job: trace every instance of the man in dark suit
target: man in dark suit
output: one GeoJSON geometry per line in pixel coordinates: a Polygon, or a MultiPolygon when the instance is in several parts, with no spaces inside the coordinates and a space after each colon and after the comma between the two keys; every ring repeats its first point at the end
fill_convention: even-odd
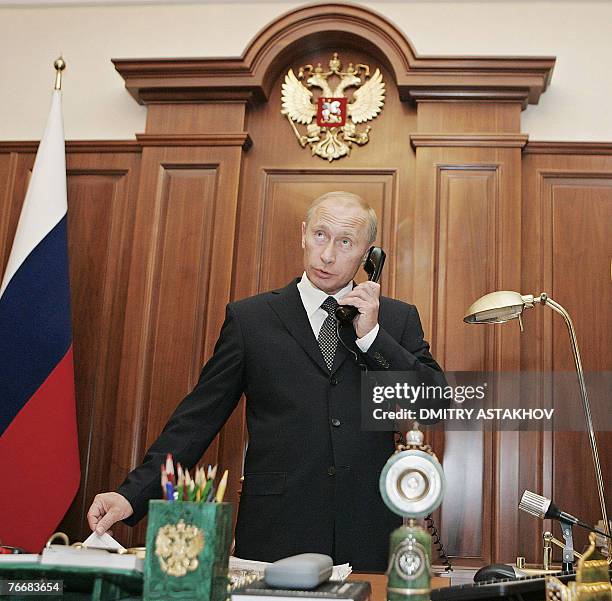
{"type": "Polygon", "coordinates": [[[402,522],[383,505],[378,488],[379,472],[394,450],[393,433],[362,431],[360,407],[361,367],[335,338],[334,305],[354,305],[359,312],[353,323],[343,328],[342,337],[370,370],[420,371],[443,384],[444,374],[429,352],[415,306],[380,296],[380,285],[369,281],[353,287],[353,278],[376,235],[376,215],[360,197],[344,192],[333,192],[316,199],[301,226],[305,273],[286,287],[228,304],[225,320],[213,355],[204,367],[195,389],[181,402],[140,466],[131,472],[116,493],[97,494],[88,514],[89,525],[100,534],[121,518],[132,526],[146,514],[148,500],[161,496],[159,469],[169,451],[183,466],[194,466],[232,412],[241,395],[245,392],[249,440],[236,533],[236,556],[268,561],[303,552],[329,553],[336,563],[350,562],[355,570],[386,570],[389,533],[402,522]]]}

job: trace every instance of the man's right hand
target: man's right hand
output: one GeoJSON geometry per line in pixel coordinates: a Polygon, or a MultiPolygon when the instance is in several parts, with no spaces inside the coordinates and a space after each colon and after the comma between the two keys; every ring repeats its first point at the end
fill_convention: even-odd
{"type": "Polygon", "coordinates": [[[133,514],[133,508],[127,499],[118,493],[114,492],[107,492],[96,495],[90,508],[87,515],[88,522],[91,530],[96,532],[96,534],[101,535],[109,529],[113,524],[130,516],[133,514]]]}

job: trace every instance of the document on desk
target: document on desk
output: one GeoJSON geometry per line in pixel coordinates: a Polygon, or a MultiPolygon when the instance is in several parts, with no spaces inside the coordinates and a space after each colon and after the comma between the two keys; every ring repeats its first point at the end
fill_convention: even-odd
{"type": "Polygon", "coordinates": [[[144,564],[143,559],[131,554],[120,554],[113,550],[96,549],[83,547],[83,548],[52,544],[43,550],[40,564],[51,565],[104,568],[112,569],[133,570],[143,572],[144,564]]]}
{"type": "Polygon", "coordinates": [[[9,554],[0,554],[0,564],[7,563],[39,563],[41,556],[37,554],[23,553],[13,553],[9,554]]]}

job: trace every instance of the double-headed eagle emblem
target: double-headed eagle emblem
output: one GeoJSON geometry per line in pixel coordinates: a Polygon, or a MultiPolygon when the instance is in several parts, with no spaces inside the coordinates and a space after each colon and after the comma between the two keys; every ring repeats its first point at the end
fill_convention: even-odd
{"type": "Polygon", "coordinates": [[[379,69],[370,77],[368,65],[350,63],[344,73],[337,52],[329,62],[329,71],[324,71],[320,63],[315,67],[308,65],[300,67],[297,77],[291,68],[288,72],[282,86],[282,114],[286,116],[302,148],[310,145],[313,155],[331,161],[350,154],[352,144],[363,145],[368,142],[371,126],[367,126],[361,131],[357,131],[357,125],[374,119],[382,110],[385,94],[385,86],[379,69]],[[334,90],[330,87],[329,80],[332,75],[340,79],[334,90]],[[351,102],[344,94],[348,88],[356,88],[352,93],[351,102]],[[295,123],[306,125],[306,134],[301,134],[295,123]],[[321,88],[321,94],[315,100],[312,88],[321,88]],[[300,82],[305,79],[306,85],[300,82]]]}
{"type": "Polygon", "coordinates": [[[181,518],[177,524],[167,524],[159,529],[155,541],[155,554],[158,558],[162,572],[175,577],[181,577],[192,571],[196,570],[199,564],[198,556],[205,547],[204,532],[196,526],[186,524],[181,518]]]}

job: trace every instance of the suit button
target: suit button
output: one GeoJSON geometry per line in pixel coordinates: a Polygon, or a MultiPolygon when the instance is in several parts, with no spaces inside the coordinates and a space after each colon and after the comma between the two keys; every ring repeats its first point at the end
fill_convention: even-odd
{"type": "Polygon", "coordinates": [[[334,417],[331,421],[331,422],[334,427],[338,427],[341,425],[341,421],[339,419],[335,418],[334,417]]]}
{"type": "Polygon", "coordinates": [[[337,385],[338,383],[337,377],[333,376],[330,379],[330,384],[333,386],[337,385]]]}
{"type": "Polygon", "coordinates": [[[336,474],[336,469],[334,466],[330,466],[327,471],[328,475],[332,476],[336,474]]]}

